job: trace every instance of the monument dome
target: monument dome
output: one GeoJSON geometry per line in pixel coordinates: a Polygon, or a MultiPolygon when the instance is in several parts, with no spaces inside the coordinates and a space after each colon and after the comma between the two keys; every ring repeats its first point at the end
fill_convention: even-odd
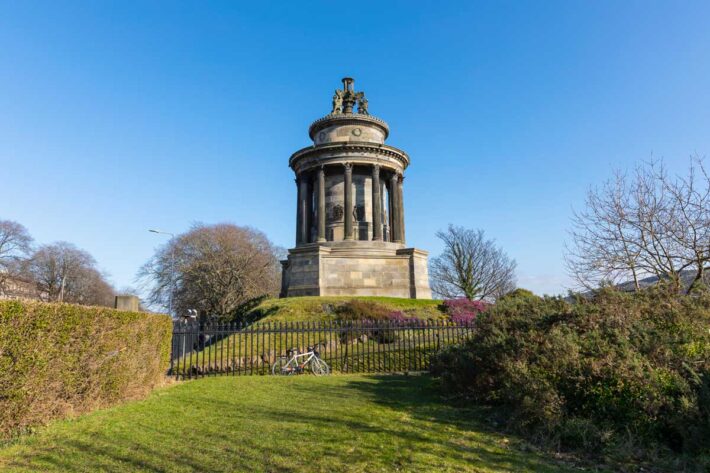
{"type": "Polygon", "coordinates": [[[409,166],[409,156],[403,151],[385,144],[390,132],[386,122],[369,114],[365,92],[355,92],[353,78],[343,78],[343,89],[337,89],[333,95],[331,113],[310,124],[309,135],[314,144],[294,153],[288,161],[296,176],[297,192],[296,247],[289,250],[288,259],[283,262],[282,297],[306,295],[375,295],[420,298],[430,298],[426,251],[406,247],[403,196],[404,171],[409,166]]]}

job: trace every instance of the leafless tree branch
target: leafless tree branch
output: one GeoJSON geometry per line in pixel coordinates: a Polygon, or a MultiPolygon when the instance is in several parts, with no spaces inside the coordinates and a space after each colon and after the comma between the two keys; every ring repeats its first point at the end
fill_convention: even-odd
{"type": "Polygon", "coordinates": [[[493,240],[486,240],[483,230],[471,230],[450,225],[446,231],[439,231],[436,236],[444,242],[444,253],[431,260],[431,271],[432,289],[439,296],[445,298],[465,297],[471,300],[478,299],[492,300],[515,288],[515,261],[510,259],[501,249],[496,247],[493,240]]]}
{"type": "Polygon", "coordinates": [[[584,211],[574,213],[566,260],[569,271],[580,287],[593,288],[605,283],[613,284],[632,280],[637,290],[642,278],[652,276],[669,281],[680,289],[690,290],[703,280],[705,267],[710,259],[710,181],[702,159],[693,157],[686,177],[670,177],[662,162],[653,161],[639,165],[631,176],[617,172],[612,180],[608,181],[600,188],[588,190],[584,211]],[[683,286],[683,272],[694,270],[694,279],[688,288],[683,286]]]}

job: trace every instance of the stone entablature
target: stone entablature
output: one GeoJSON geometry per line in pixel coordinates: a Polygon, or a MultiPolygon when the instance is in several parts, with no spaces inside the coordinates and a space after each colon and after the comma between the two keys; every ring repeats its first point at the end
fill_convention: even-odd
{"type": "Polygon", "coordinates": [[[314,122],[309,129],[309,135],[316,145],[323,144],[335,141],[342,141],[357,140],[367,142],[383,143],[389,135],[389,128],[386,122],[376,117],[369,115],[363,115],[355,114],[351,115],[335,114],[330,114],[314,122]]]}
{"type": "Polygon", "coordinates": [[[409,156],[403,151],[389,145],[374,145],[370,143],[356,142],[351,142],[346,144],[334,143],[304,148],[294,153],[288,163],[297,174],[311,170],[321,165],[330,165],[352,163],[372,166],[377,165],[397,173],[403,173],[409,164],[409,156]]]}
{"type": "Polygon", "coordinates": [[[296,248],[290,250],[288,260],[283,262],[283,296],[341,294],[362,295],[390,295],[400,297],[431,297],[426,266],[427,252],[406,247],[403,193],[404,172],[411,161],[406,152],[383,143],[389,135],[389,128],[385,121],[369,115],[365,93],[353,91],[353,79],[344,78],[344,88],[334,91],[332,112],[310,125],[309,135],[315,144],[295,152],[288,161],[296,175],[297,208],[296,248]],[[370,274],[360,281],[360,274],[370,274]]]}

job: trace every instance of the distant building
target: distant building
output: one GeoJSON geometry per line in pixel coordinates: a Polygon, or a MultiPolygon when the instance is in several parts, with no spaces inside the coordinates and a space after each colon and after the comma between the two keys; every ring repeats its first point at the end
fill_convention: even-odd
{"type": "MultiPolygon", "coordinates": [[[[697,276],[697,270],[684,270],[679,273],[680,277],[681,286],[684,291],[688,290],[697,276]]],[[[639,289],[642,290],[652,287],[658,284],[660,280],[668,280],[668,277],[649,276],[638,280],[639,289]]],[[[620,291],[630,293],[636,292],[636,283],[632,280],[613,285],[613,287],[620,291]]],[[[705,268],[702,280],[703,284],[710,286],[710,268],[705,268]]],[[[596,292],[591,290],[576,294],[576,296],[580,296],[586,299],[592,298],[596,292]]],[[[571,303],[575,301],[575,295],[570,295],[564,299],[571,303]]]]}
{"type": "Polygon", "coordinates": [[[18,277],[4,276],[0,276],[0,300],[46,300],[47,294],[39,290],[36,283],[28,279],[18,277]]]}

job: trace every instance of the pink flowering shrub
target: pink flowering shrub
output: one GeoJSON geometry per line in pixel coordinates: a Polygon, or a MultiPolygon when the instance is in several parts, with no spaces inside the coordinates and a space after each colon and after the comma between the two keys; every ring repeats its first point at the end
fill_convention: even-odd
{"type": "Polygon", "coordinates": [[[364,322],[365,321],[379,321],[410,322],[420,319],[410,316],[401,311],[394,311],[390,308],[372,301],[368,301],[353,299],[343,304],[335,309],[337,315],[339,320],[364,322]]]}
{"type": "Polygon", "coordinates": [[[452,321],[458,324],[467,324],[473,322],[478,314],[488,309],[492,304],[482,301],[472,301],[464,298],[444,300],[443,304],[446,312],[452,321]]]}
{"type": "Polygon", "coordinates": [[[396,322],[412,322],[420,320],[416,317],[409,316],[401,311],[393,311],[388,314],[387,319],[388,320],[396,322]]]}
{"type": "Polygon", "coordinates": [[[345,343],[364,335],[375,340],[379,343],[392,343],[398,339],[397,331],[390,328],[388,322],[392,322],[392,326],[412,324],[419,321],[417,317],[412,317],[401,311],[395,311],[385,306],[372,301],[353,299],[336,308],[336,313],[339,320],[354,323],[354,329],[341,332],[341,342],[345,343]]]}

